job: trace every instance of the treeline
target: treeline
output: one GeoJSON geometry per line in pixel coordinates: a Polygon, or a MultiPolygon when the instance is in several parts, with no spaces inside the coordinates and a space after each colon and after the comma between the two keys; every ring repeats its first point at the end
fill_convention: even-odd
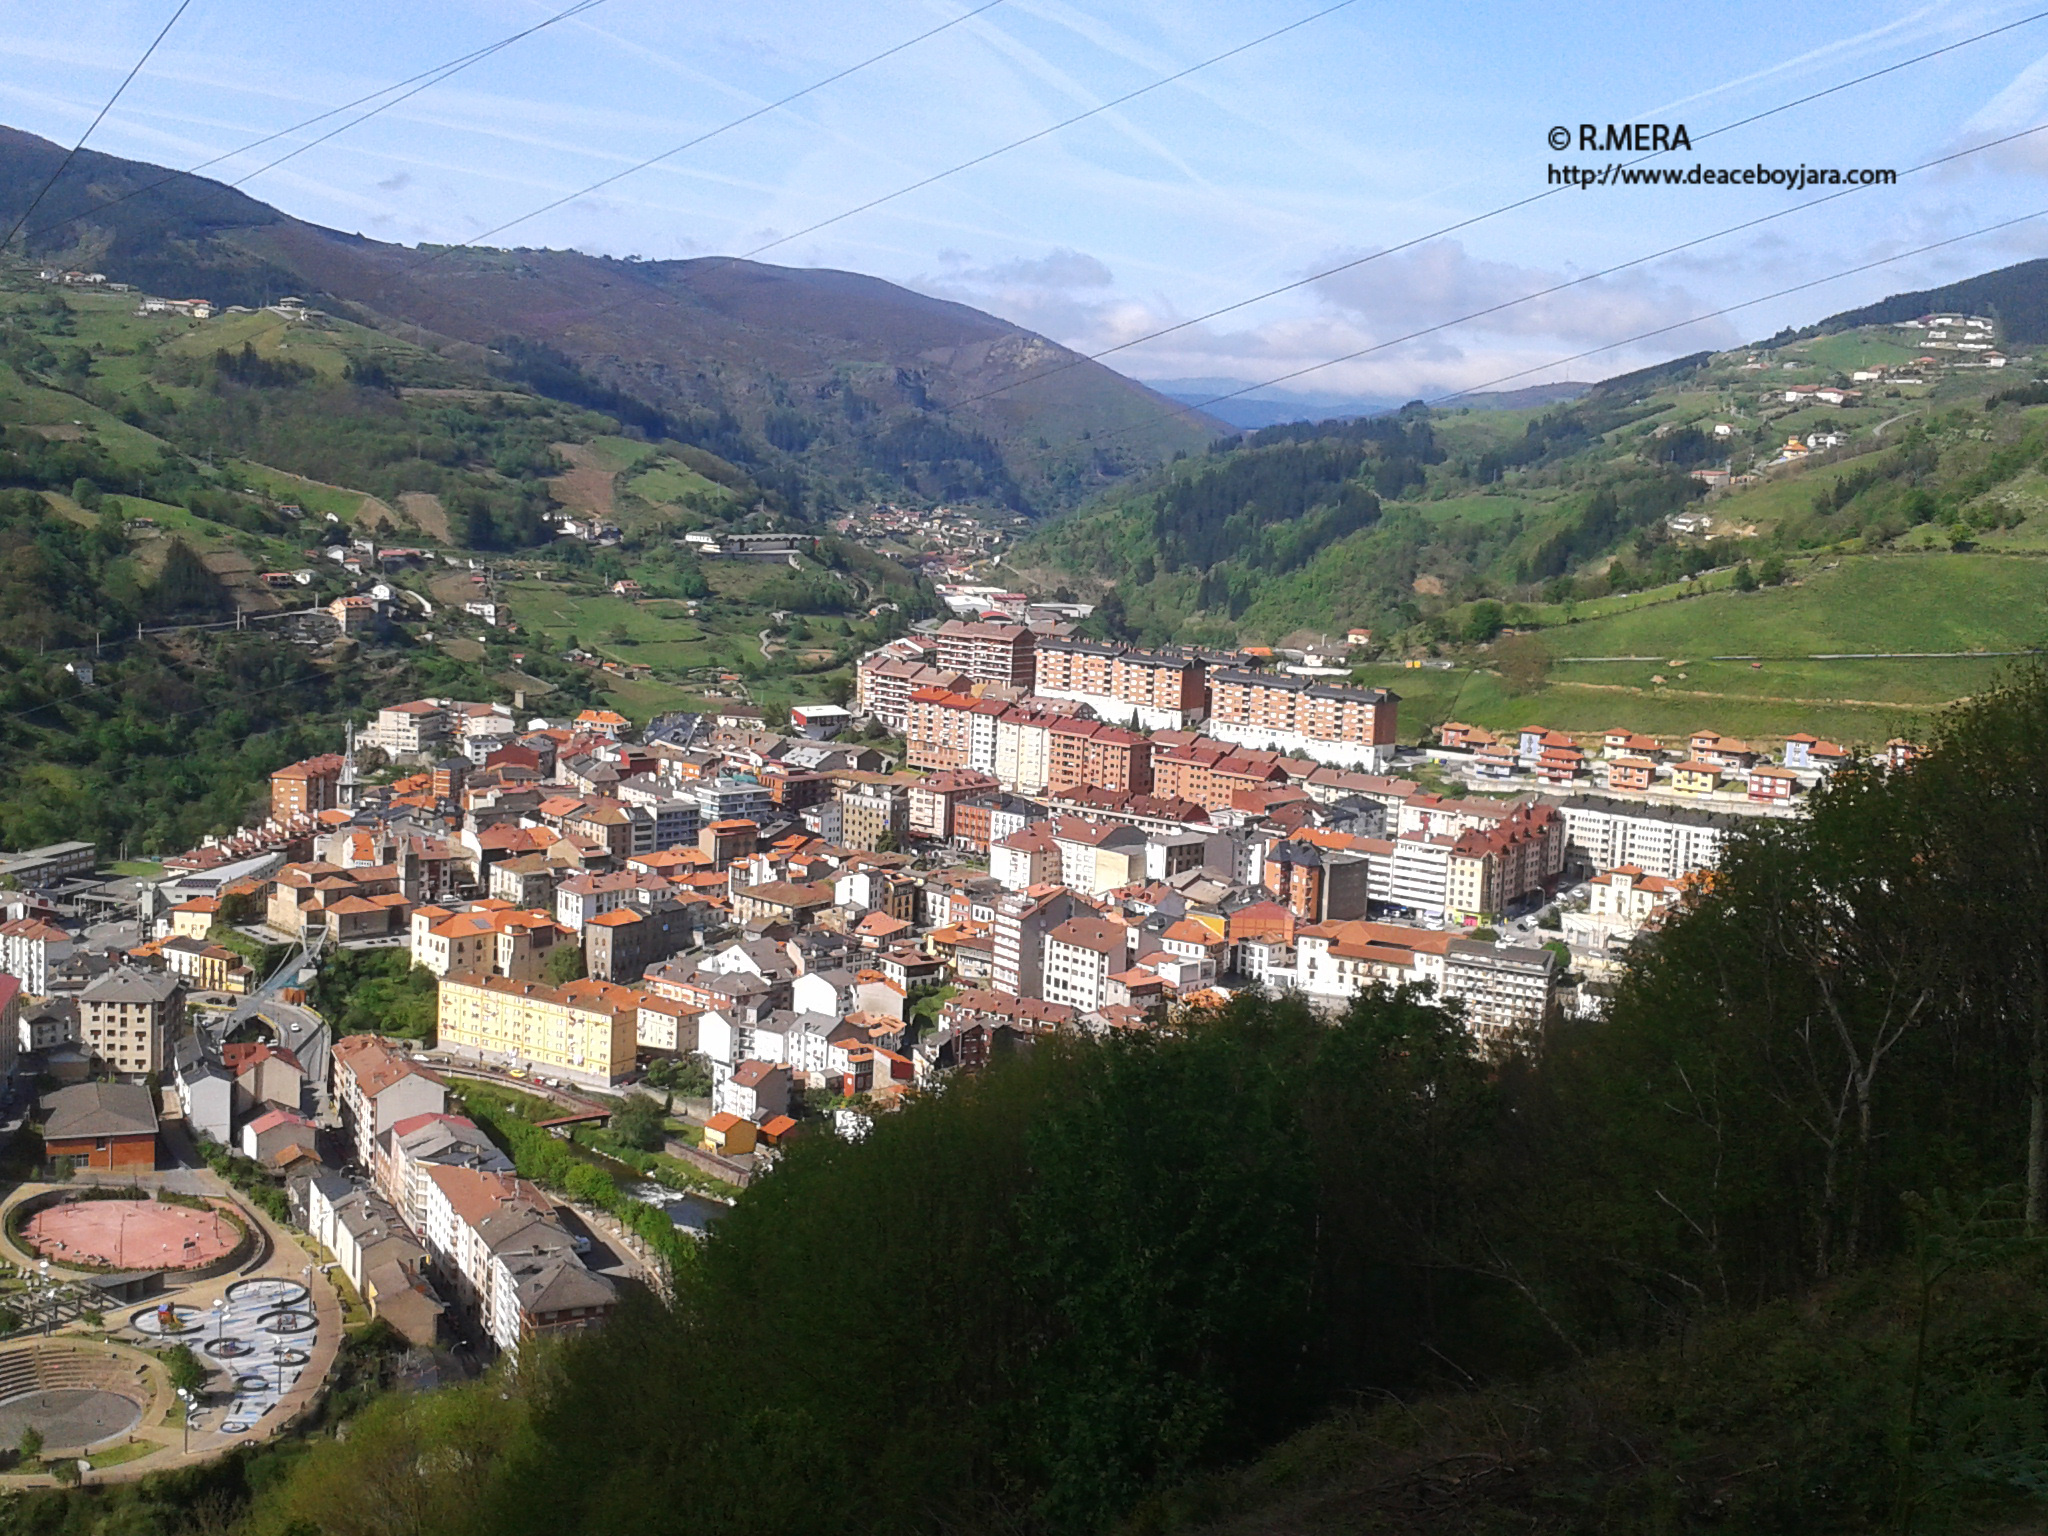
{"type": "MultiPolygon", "coordinates": [[[[1160,571],[1190,568],[1204,572],[1229,559],[1248,571],[1282,572],[1302,565],[1330,543],[1377,521],[1382,497],[1393,498],[1421,483],[1424,467],[1443,458],[1425,414],[1314,424],[1299,423],[1251,433],[1241,451],[1228,452],[1169,482],[1151,497],[1150,529],[1160,571]]],[[[1142,584],[1150,575],[1140,570],[1134,578],[1142,584]]]]}
{"type": "Polygon", "coordinates": [[[1942,1274],[2005,1263],[2019,1288],[2039,1284],[2048,1187],[2048,931],[2022,917],[2048,898],[2048,678],[2032,671],[1948,721],[1932,754],[1906,772],[1845,771],[1803,818],[1749,828],[1686,909],[1638,947],[1603,1019],[1563,1022],[1489,1057],[1455,1015],[1410,992],[1367,994],[1334,1022],[1295,1002],[1249,998],[1164,1034],[1053,1041],[883,1119],[865,1142],[804,1141],[748,1192],[681,1273],[675,1310],[628,1310],[605,1332],[474,1393],[504,1451],[484,1470],[424,1426],[394,1482],[356,1441],[318,1447],[276,1508],[333,1529],[302,1492],[318,1486],[358,1501],[433,1503],[458,1478],[468,1496],[445,1530],[517,1532],[1090,1532],[1113,1529],[1151,1494],[1253,1454],[1333,1405],[1414,1397],[1570,1369],[1604,1349],[1703,1338],[1699,1325],[1876,1276],[1900,1260],[1920,1297],[1920,1346],[1866,1350],[1847,1377],[1818,1379],[1788,1342],[1778,1400],[1826,1408],[1790,1423],[1762,1405],[1710,1486],[1686,1490],[1618,1476],[1561,1490],[1560,1529],[1941,1530],[2048,1452],[2047,1347],[2025,1330],[1948,1347],[1930,1320],[1942,1274]]]}
{"type": "Polygon", "coordinates": [[[1545,537],[1523,562],[1519,578],[1525,582],[1560,576],[1578,563],[1608,551],[1637,531],[1650,529],[1705,494],[1705,486],[1684,473],[1669,469],[1659,474],[1635,477],[1598,488],[1565,524],[1545,537]]]}

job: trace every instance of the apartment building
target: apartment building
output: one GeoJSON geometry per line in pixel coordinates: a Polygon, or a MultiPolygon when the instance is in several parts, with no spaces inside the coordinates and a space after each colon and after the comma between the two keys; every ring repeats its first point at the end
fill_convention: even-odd
{"type": "Polygon", "coordinates": [[[856,669],[857,708],[899,733],[907,728],[909,699],[912,692],[925,688],[949,692],[964,691],[972,681],[964,672],[935,666],[923,662],[877,653],[863,659],[856,669]]]}
{"type": "Polygon", "coordinates": [[[589,1330],[601,1326],[618,1303],[613,1282],[586,1269],[573,1241],[539,1187],[512,1174],[438,1165],[429,1167],[424,1192],[424,1240],[439,1273],[447,1277],[474,1326],[503,1352],[513,1355],[528,1338],[589,1330]]]}
{"type": "Polygon", "coordinates": [[[79,994],[79,1040],[92,1054],[114,1072],[139,1077],[153,1076],[171,1065],[170,1050],[183,1021],[184,982],[176,976],[139,971],[124,965],[103,973],[79,994]]]}
{"type": "Polygon", "coordinates": [[[604,1087],[616,1085],[634,1071],[640,995],[613,983],[588,978],[557,987],[473,972],[442,977],[438,992],[438,1041],[442,1048],[487,1060],[512,1062],[604,1087]]]}
{"type": "Polygon", "coordinates": [[[995,989],[1016,998],[1044,998],[1044,944],[1046,936],[1079,911],[1087,910],[1071,891],[1061,888],[1019,891],[998,899],[993,925],[993,981],[995,989]]]}
{"type": "MultiPolygon", "coordinates": [[[[981,701],[968,694],[933,688],[913,690],[908,701],[905,730],[906,762],[911,768],[941,771],[969,767],[971,758],[973,710],[981,701]]],[[[993,716],[989,730],[991,753],[993,748],[993,716]]],[[[1003,706],[993,701],[988,701],[999,715],[1003,706]]]]}
{"type": "Polygon", "coordinates": [[[1033,822],[989,845],[990,875],[1007,890],[1024,891],[1036,886],[1067,883],[1059,879],[1063,866],[1062,852],[1050,822],[1033,822]]]}
{"type": "Polygon", "coordinates": [[[1092,915],[1072,917],[1047,933],[1044,940],[1041,994],[1046,1000],[1074,1008],[1082,1014],[1095,1012],[1109,1000],[1110,976],[1124,970],[1128,947],[1125,927],[1092,915]]]}
{"type": "Polygon", "coordinates": [[[1047,793],[1054,793],[1073,786],[1090,786],[1117,792],[1148,793],[1152,787],[1152,742],[1129,730],[1100,721],[1075,718],[1055,722],[1048,728],[1047,793]]]}
{"type": "Polygon", "coordinates": [[[1716,865],[1725,842],[1742,820],[1735,815],[1686,807],[1648,804],[1580,794],[1556,802],[1565,824],[1567,862],[1593,870],[1611,869],[1623,865],[1634,865],[1648,874],[1671,880],[1716,865]]]}
{"type": "Polygon", "coordinates": [[[909,786],[907,801],[907,830],[914,836],[942,840],[953,838],[955,809],[962,801],[997,791],[1000,786],[992,774],[965,769],[951,769],[934,774],[930,779],[909,786]]]}
{"type": "Polygon", "coordinates": [[[518,909],[495,899],[461,911],[438,905],[415,908],[410,917],[410,949],[413,962],[438,977],[452,972],[487,971],[518,981],[539,979],[548,956],[559,943],[575,943],[576,935],[544,911],[518,909]]]}
{"type": "Polygon", "coordinates": [[[337,1040],[330,1051],[331,1089],[356,1159],[365,1170],[375,1171],[381,1137],[399,1122],[418,1115],[445,1113],[447,1092],[441,1080],[396,1050],[382,1036],[356,1035],[337,1040]]]}
{"type": "Polygon", "coordinates": [[[840,840],[846,847],[872,852],[881,848],[885,838],[896,840],[908,831],[908,803],[910,780],[898,780],[882,774],[849,774],[841,777],[837,793],[840,815],[840,840]]]}
{"type": "Polygon", "coordinates": [[[1036,643],[1034,694],[1086,704],[1104,721],[1145,730],[1185,730],[1204,719],[1208,704],[1207,663],[1194,653],[1172,648],[1147,650],[1068,637],[1043,637],[1036,643]]]}
{"type": "Polygon", "coordinates": [[[424,754],[436,750],[447,738],[451,729],[448,707],[441,701],[422,699],[381,708],[375,722],[365,733],[366,741],[395,757],[424,754]]]}
{"type": "Polygon", "coordinates": [[[1033,685],[1035,637],[1030,629],[1020,624],[955,620],[946,621],[937,632],[937,666],[942,670],[959,671],[975,682],[991,682],[1027,689],[1033,685]]]}
{"type": "Polygon", "coordinates": [[[395,1122],[380,1138],[375,1186],[414,1233],[425,1229],[427,1169],[436,1165],[510,1174],[514,1163],[475,1123],[464,1117],[443,1112],[418,1114],[395,1122]]]}
{"type": "Polygon", "coordinates": [[[1540,1025],[1550,1007],[1556,982],[1557,958],[1549,949],[1499,945],[1454,938],[1447,947],[1443,991],[1445,998],[1463,1006],[1466,1025],[1483,1040],[1498,1041],[1540,1025]]]}
{"type": "Polygon", "coordinates": [[[1229,808],[1239,790],[1271,788],[1291,781],[1285,762],[1278,753],[1235,748],[1198,737],[1160,749],[1156,741],[1152,758],[1153,794],[1162,798],[1185,800],[1210,811],[1229,808]]]}
{"type": "Polygon", "coordinates": [[[340,802],[340,783],[345,763],[343,755],[330,753],[309,758],[277,770],[270,777],[272,821],[282,823],[337,807],[340,802]]]}
{"type": "Polygon", "coordinates": [[[1099,823],[1072,817],[1059,817],[1048,823],[1036,824],[1017,836],[1024,838],[1049,830],[1058,858],[1058,883],[1083,895],[1094,896],[1142,881],[1145,873],[1146,836],[1133,827],[1115,823],[1099,823]]]}
{"type": "Polygon", "coordinates": [[[1210,674],[1208,734],[1222,741],[1305,756],[1320,762],[1384,772],[1395,748],[1399,698],[1388,690],[1341,686],[1314,679],[1236,669],[1219,669],[1210,674]]]}
{"type": "Polygon", "coordinates": [[[50,995],[52,971],[72,956],[75,945],[70,933],[38,918],[24,917],[0,924],[0,972],[18,978],[28,995],[40,997],[50,995]]]}

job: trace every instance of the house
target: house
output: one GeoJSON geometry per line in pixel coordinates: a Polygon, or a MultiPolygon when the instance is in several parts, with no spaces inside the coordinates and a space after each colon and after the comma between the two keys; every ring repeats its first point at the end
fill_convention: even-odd
{"type": "Polygon", "coordinates": [[[794,733],[807,739],[821,741],[834,739],[852,724],[853,717],[850,711],[840,706],[828,704],[791,706],[790,715],[791,727],[794,733]]]}
{"type": "Polygon", "coordinates": [[[248,1122],[242,1129],[241,1144],[242,1154],[275,1170],[301,1160],[318,1160],[315,1129],[310,1121],[290,1110],[273,1109],[248,1122]]]}
{"type": "Polygon", "coordinates": [[[1751,769],[1748,778],[1748,798],[1753,802],[1765,804],[1789,804],[1799,785],[1799,773],[1788,767],[1762,765],[1751,769]]]}
{"type": "Polygon", "coordinates": [[[197,1039],[189,1036],[178,1045],[178,1058],[173,1074],[173,1087],[189,1132],[226,1146],[232,1139],[234,1078],[221,1066],[205,1058],[197,1039]]]}
{"type": "Polygon", "coordinates": [[[48,1157],[74,1159],[89,1168],[152,1171],[156,1168],[157,1117],[150,1089],[139,1083],[88,1082],[57,1090],[46,1097],[43,1139],[48,1157]]]}
{"type": "Polygon", "coordinates": [[[712,1116],[706,1123],[704,1130],[704,1146],[713,1152],[735,1157],[750,1154],[755,1150],[757,1142],[757,1127],[750,1121],[728,1112],[722,1112],[712,1116]]]}
{"type": "Polygon", "coordinates": [[[1672,770],[1672,788],[1679,793],[1696,794],[1712,794],[1719,786],[1720,769],[1716,765],[1694,758],[1675,765],[1672,770]]]}
{"type": "Polygon", "coordinates": [[[787,1113],[792,1089],[792,1074],[788,1066],[759,1060],[745,1060],[714,1088],[713,1109],[720,1113],[729,1113],[756,1123],[787,1113]]]}
{"type": "Polygon", "coordinates": [[[234,1080],[234,1112],[248,1115],[262,1106],[281,1108],[296,1112],[304,1106],[306,1074],[296,1055],[288,1049],[261,1043],[234,1043],[221,1046],[222,1067],[234,1080]]]}
{"type": "Polygon", "coordinates": [[[1655,774],[1655,763],[1645,758],[1624,756],[1610,760],[1607,769],[1608,788],[1617,791],[1646,791],[1652,786],[1655,774]]]}

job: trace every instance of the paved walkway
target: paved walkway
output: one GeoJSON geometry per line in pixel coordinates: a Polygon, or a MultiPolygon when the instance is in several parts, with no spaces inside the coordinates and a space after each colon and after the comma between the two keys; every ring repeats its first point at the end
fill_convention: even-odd
{"type": "MultiPolygon", "coordinates": [[[[234,1273],[182,1286],[170,1275],[165,1292],[146,1306],[168,1302],[199,1317],[194,1353],[214,1371],[190,1432],[177,1420],[175,1399],[152,1351],[166,1342],[137,1330],[130,1322],[139,1304],[108,1308],[103,1344],[80,1321],[69,1321],[47,1343],[71,1342],[147,1363],[156,1392],[131,1440],[151,1443],[158,1449],[89,1474],[89,1482],[128,1480],[175,1467],[208,1461],[236,1444],[267,1440],[300,1420],[317,1401],[338,1358],[343,1336],[343,1306],[336,1290],[305,1241],[258,1210],[236,1202],[244,1218],[260,1225],[269,1236],[268,1255],[252,1275],[306,1285],[316,1322],[314,1332],[277,1340],[256,1327],[253,1303],[236,1307],[226,1296],[231,1285],[253,1276],[234,1273]],[[220,1361],[203,1349],[218,1327],[214,1301],[224,1301],[231,1333],[257,1328],[250,1341],[258,1348],[281,1341],[308,1355],[304,1366],[279,1368],[274,1356],[261,1361],[271,1372],[269,1384],[260,1390],[237,1389],[236,1376],[253,1374],[250,1355],[220,1361]],[[258,1413],[253,1419],[231,1417],[231,1409],[258,1413]]],[[[0,1250],[20,1254],[4,1236],[4,1211],[17,1200],[48,1186],[21,1186],[0,1203],[0,1250]]],[[[46,1474],[0,1475],[0,1488],[53,1484],[46,1474]]],[[[199,1171],[217,1194],[227,1191],[209,1169],[199,1171]]],[[[23,1336],[14,1342],[44,1344],[42,1336],[23,1336]]]]}

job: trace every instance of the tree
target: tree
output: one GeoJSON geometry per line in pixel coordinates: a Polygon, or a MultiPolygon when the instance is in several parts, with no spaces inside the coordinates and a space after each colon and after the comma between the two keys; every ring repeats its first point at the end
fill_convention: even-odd
{"type": "Polygon", "coordinates": [[[1472,605],[1463,629],[1463,636],[1469,643],[1482,644],[1493,639],[1505,625],[1505,613],[1501,603],[1491,599],[1482,599],[1472,605]]]}
{"type": "Polygon", "coordinates": [[[1733,586],[1736,591],[1745,593],[1757,590],[1759,582],[1748,561],[1745,560],[1738,565],[1733,578],[1733,586]]]}
{"type": "Polygon", "coordinates": [[[1551,652],[1536,635],[1517,635],[1501,641],[1494,649],[1495,665],[1508,691],[1513,694],[1522,694],[1534,691],[1542,686],[1548,675],[1552,661],[1551,652]]]}
{"type": "Polygon", "coordinates": [[[661,1108],[650,1097],[632,1092],[626,1095],[612,1114],[610,1125],[613,1134],[628,1146],[644,1151],[658,1151],[666,1139],[661,1108]]]}
{"type": "Polygon", "coordinates": [[[558,986],[586,978],[587,973],[585,956],[581,944],[566,942],[558,945],[549,952],[544,967],[544,976],[549,985],[558,986]]]}
{"type": "Polygon", "coordinates": [[[158,1355],[174,1388],[196,1393],[205,1386],[210,1377],[210,1371],[189,1346],[180,1344],[160,1351],[158,1355]]]}
{"type": "Polygon", "coordinates": [[[22,1462],[32,1464],[39,1460],[45,1444],[44,1434],[32,1424],[23,1429],[17,1444],[17,1451],[22,1462]]]}
{"type": "Polygon", "coordinates": [[[1758,573],[1758,580],[1761,585],[1774,586],[1782,583],[1787,577],[1786,563],[1781,555],[1773,553],[1764,560],[1758,573]]]}
{"type": "Polygon", "coordinates": [[[2048,934],[2037,921],[2011,922],[2012,913],[2040,913],[2048,897],[2048,669],[2033,662],[2015,671],[1997,688],[1960,705],[1943,721],[1932,750],[1905,775],[1905,783],[1929,819],[1926,855],[1939,880],[1940,898],[1928,911],[1939,920],[1942,945],[1957,961],[1956,981],[1980,1051],[1986,1047],[2023,1062],[2029,1114],[2025,1153],[2026,1221],[2033,1229],[2048,1224],[2048,934]]]}
{"type": "Polygon", "coordinates": [[[227,593],[219,578],[182,539],[173,538],[168,546],[163,566],[150,590],[150,608],[159,617],[217,613],[227,605],[227,593]]]}

